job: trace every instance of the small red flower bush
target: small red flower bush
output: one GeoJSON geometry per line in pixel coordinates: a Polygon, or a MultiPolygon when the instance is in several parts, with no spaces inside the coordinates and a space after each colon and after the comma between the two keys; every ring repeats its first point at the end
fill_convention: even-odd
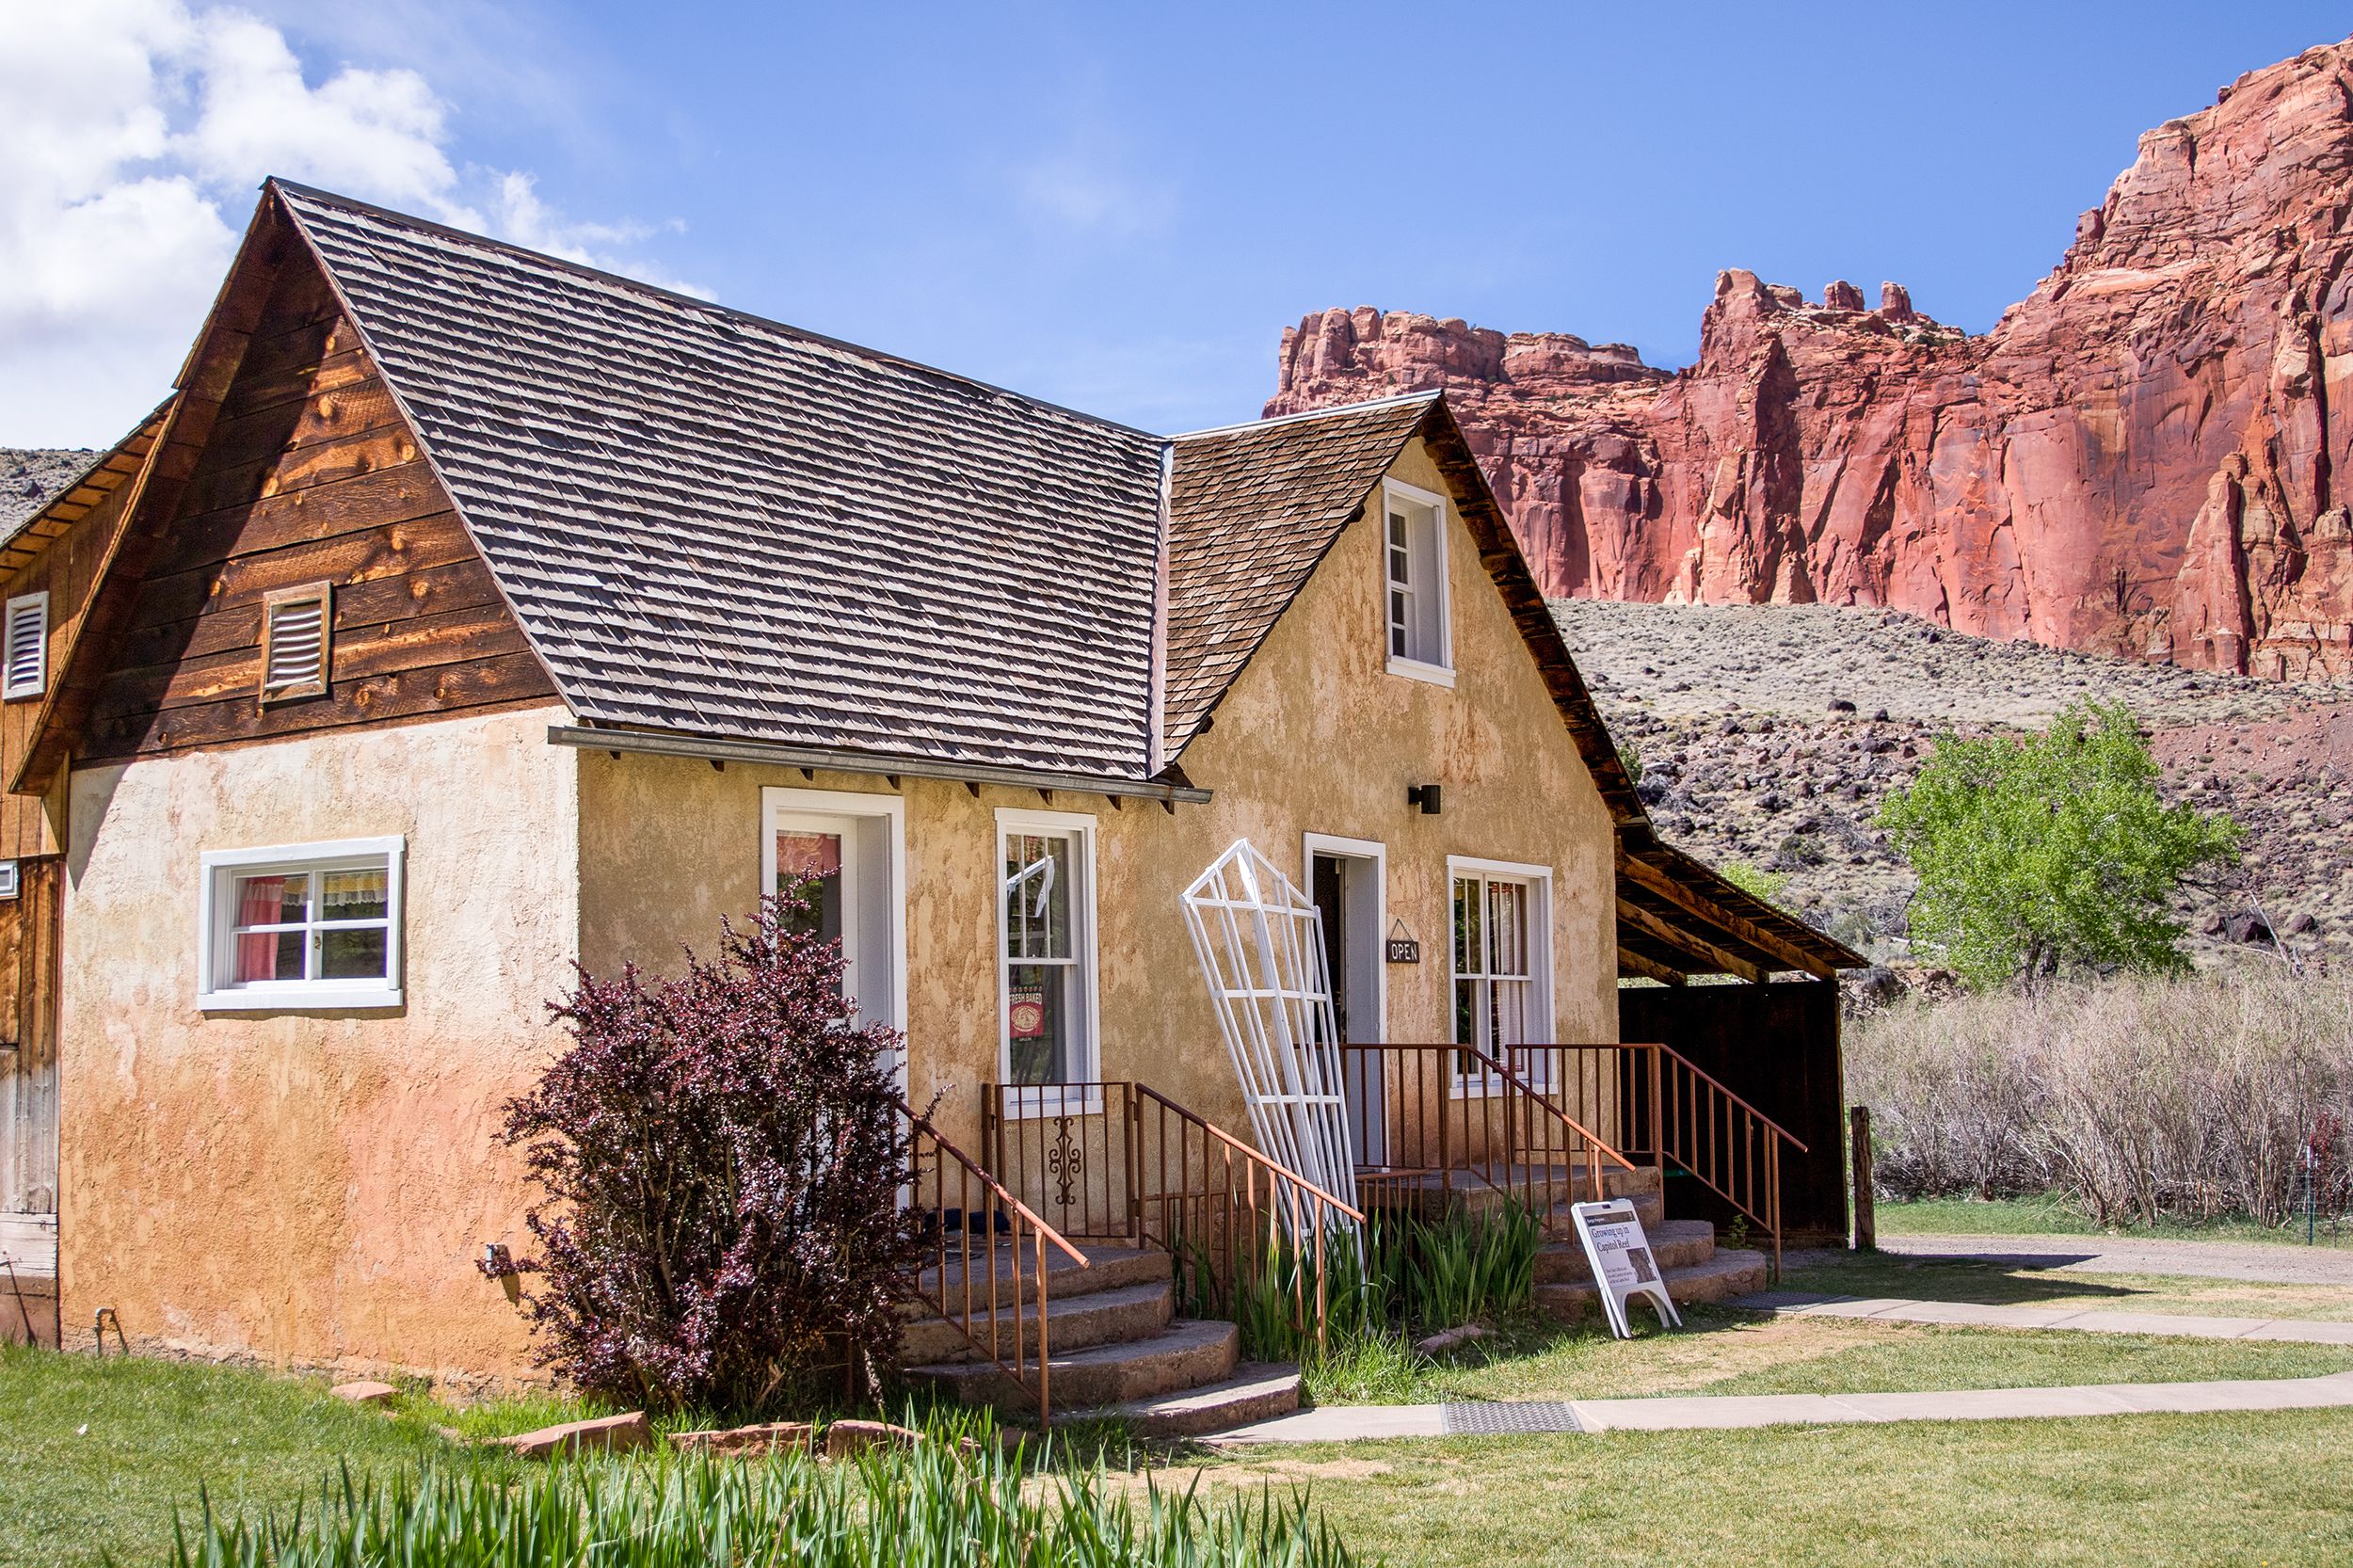
{"type": "Polygon", "coordinates": [[[839,945],[813,936],[800,891],[764,900],[749,932],[724,921],[718,960],[705,963],[690,951],[682,976],[648,983],[632,964],[607,981],[582,970],[575,994],[551,1008],[574,1038],[529,1094],[507,1102],[504,1133],[547,1195],[527,1219],[541,1250],[524,1305],[539,1340],[536,1358],[584,1391],[648,1408],[763,1412],[841,1378],[846,1364],[871,1386],[898,1352],[903,1286],[918,1256],[916,1222],[898,1203],[908,1162],[908,1130],[890,1064],[902,1037],[883,1026],[858,1026],[844,994],[839,945]]]}

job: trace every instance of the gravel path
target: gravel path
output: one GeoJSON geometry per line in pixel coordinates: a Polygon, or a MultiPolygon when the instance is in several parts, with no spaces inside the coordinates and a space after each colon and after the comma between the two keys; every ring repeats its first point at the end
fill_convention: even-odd
{"type": "Polygon", "coordinates": [[[2304,1246],[2108,1237],[1930,1235],[1881,1236],[1881,1251],[1908,1256],[1955,1257],[2029,1268],[2089,1273],[2162,1274],[2297,1285],[2337,1285],[2353,1288],[2353,1246],[2304,1246]]]}

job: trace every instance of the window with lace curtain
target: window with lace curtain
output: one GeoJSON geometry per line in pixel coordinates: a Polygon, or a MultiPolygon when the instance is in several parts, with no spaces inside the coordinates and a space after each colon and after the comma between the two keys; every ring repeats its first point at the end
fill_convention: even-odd
{"type": "Polygon", "coordinates": [[[400,913],[405,840],[389,838],[210,853],[203,856],[202,947],[206,969],[198,1001],[205,1009],[338,1008],[400,1005],[400,913]]]}
{"type": "Polygon", "coordinates": [[[1529,1075],[1541,1077],[1542,1062],[1515,1048],[1552,1043],[1550,908],[1550,873],[1547,868],[1450,857],[1454,1043],[1467,1048],[1458,1054],[1458,1072],[1466,1081],[1483,1079],[1489,1073],[1471,1049],[1529,1075]]]}

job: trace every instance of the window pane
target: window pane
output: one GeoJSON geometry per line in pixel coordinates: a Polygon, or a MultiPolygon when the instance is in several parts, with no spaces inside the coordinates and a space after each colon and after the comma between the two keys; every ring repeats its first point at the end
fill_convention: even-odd
{"type": "Polygon", "coordinates": [[[1454,884],[1453,907],[1454,944],[1454,967],[1459,974],[1476,974],[1484,972],[1483,949],[1481,934],[1479,883],[1472,879],[1458,879],[1454,884]]]}
{"type": "Polygon", "coordinates": [[[1006,952],[1012,958],[1068,958],[1073,952],[1070,915],[1075,854],[1072,838],[1065,835],[1008,835],[1003,889],[1006,952]]]}
{"type": "Polygon", "coordinates": [[[1076,966],[1016,965],[1008,969],[1008,1035],[1010,1047],[1009,1077],[1016,1084],[1047,1084],[1069,1080],[1076,1055],[1072,1048],[1073,998],[1080,975],[1076,966]]]}
{"type": "Polygon", "coordinates": [[[324,876],[322,919],[332,920],[386,919],[388,913],[386,871],[378,869],[328,872],[324,876]]]}
{"type": "Polygon", "coordinates": [[[844,893],[840,835],[828,833],[787,830],[776,833],[776,880],[778,887],[803,881],[814,882],[805,890],[813,907],[790,921],[793,929],[823,940],[840,941],[843,934],[844,893]]]}
{"type": "Polygon", "coordinates": [[[306,919],[310,879],[304,873],[238,877],[235,882],[236,923],[241,927],[303,922],[306,919]]]}
{"type": "Polygon", "coordinates": [[[387,931],[383,928],[329,930],[322,933],[321,978],[386,980],[387,931]]]}
{"type": "Polygon", "coordinates": [[[1524,975],[1526,971],[1526,918],[1527,897],[1525,886],[1514,883],[1497,882],[1489,884],[1489,959],[1486,972],[1497,975],[1524,975]]]}

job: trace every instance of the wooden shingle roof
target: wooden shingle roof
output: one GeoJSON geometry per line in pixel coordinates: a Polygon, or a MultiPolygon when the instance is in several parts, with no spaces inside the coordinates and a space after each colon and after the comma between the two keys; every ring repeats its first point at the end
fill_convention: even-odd
{"type": "Polygon", "coordinates": [[[586,722],[1041,771],[1139,778],[1147,773],[1161,440],[906,361],[320,193],[273,184],[322,263],[559,690],[586,722]]]}

